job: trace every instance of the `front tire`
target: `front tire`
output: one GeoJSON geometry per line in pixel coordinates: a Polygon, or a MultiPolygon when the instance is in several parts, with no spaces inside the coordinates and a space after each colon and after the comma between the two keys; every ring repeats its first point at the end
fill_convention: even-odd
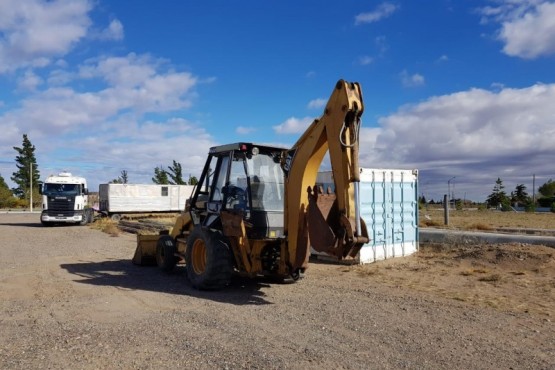
{"type": "Polygon", "coordinates": [[[188,278],[194,288],[202,290],[216,290],[224,288],[230,284],[233,270],[233,260],[231,252],[221,233],[209,230],[200,226],[196,226],[188,238],[187,247],[185,256],[188,278]]]}
{"type": "Polygon", "coordinates": [[[92,209],[85,209],[83,213],[82,220],[80,223],[81,226],[84,226],[92,222],[92,209]]]}
{"type": "Polygon", "coordinates": [[[168,235],[161,235],[157,242],[156,255],[156,261],[159,268],[165,272],[171,272],[174,268],[177,263],[177,259],[174,253],[176,253],[176,249],[174,241],[172,237],[168,235]]]}

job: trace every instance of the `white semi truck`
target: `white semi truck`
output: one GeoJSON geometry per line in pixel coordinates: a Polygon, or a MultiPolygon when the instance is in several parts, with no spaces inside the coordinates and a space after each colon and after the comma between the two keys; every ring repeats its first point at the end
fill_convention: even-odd
{"type": "Polygon", "coordinates": [[[88,207],[88,189],[86,179],[82,177],[74,176],[70,173],[66,172],[62,172],[57,175],[51,175],[41,184],[42,204],[41,223],[46,226],[61,223],[76,223],[84,225],[92,221],[94,214],[93,209],[88,207]]]}

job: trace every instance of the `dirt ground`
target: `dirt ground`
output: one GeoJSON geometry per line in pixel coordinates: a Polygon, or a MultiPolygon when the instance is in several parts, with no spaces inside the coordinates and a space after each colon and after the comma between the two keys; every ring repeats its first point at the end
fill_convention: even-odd
{"type": "Polygon", "coordinates": [[[492,245],[435,246],[423,248],[413,256],[361,266],[350,266],[313,261],[303,280],[293,284],[276,284],[263,279],[235,278],[227,290],[216,292],[200,292],[189,287],[183,266],[168,275],[155,268],[139,267],[130,263],[135,247],[135,236],[124,233],[114,237],[86,226],[41,227],[38,214],[0,214],[0,367],[4,369],[56,369],[65,368],[160,369],[182,367],[217,369],[446,369],[487,369],[496,368],[529,369],[555,369],[555,249],[520,244],[492,245]]]}

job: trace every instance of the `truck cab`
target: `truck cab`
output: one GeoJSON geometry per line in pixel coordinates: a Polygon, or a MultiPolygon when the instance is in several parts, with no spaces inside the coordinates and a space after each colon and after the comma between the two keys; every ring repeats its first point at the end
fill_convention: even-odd
{"type": "Polygon", "coordinates": [[[56,175],[50,175],[41,185],[40,190],[42,197],[42,204],[41,223],[46,226],[61,223],[76,223],[84,225],[91,221],[93,217],[93,210],[87,206],[88,202],[88,189],[86,179],[81,177],[75,176],[67,172],[63,172],[56,175]]]}

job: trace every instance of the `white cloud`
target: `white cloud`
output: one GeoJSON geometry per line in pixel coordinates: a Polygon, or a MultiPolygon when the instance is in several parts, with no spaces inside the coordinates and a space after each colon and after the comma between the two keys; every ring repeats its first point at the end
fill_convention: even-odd
{"type": "Polygon", "coordinates": [[[272,127],[277,134],[296,134],[304,132],[312,122],[313,122],[314,118],[308,117],[301,118],[291,117],[284,122],[280,124],[272,127]]]}
{"type": "Polygon", "coordinates": [[[492,90],[497,91],[503,90],[502,89],[506,86],[502,83],[496,82],[492,82],[490,86],[492,90]]]}
{"type": "Polygon", "coordinates": [[[425,80],[423,76],[417,73],[411,75],[405,70],[403,70],[399,75],[403,86],[406,87],[416,87],[421,86],[425,84],[425,80]]]}
{"type": "Polygon", "coordinates": [[[115,19],[110,22],[110,23],[108,27],[99,34],[99,39],[104,40],[117,40],[115,41],[122,40],[124,37],[124,29],[122,24],[119,20],[115,19]]]}
{"type": "Polygon", "coordinates": [[[97,128],[94,135],[70,141],[63,137],[57,138],[50,137],[47,146],[43,138],[35,139],[31,138],[39,153],[44,172],[46,166],[50,166],[49,172],[55,172],[60,170],[59,166],[63,163],[63,168],[87,176],[92,189],[96,189],[99,183],[105,183],[118,176],[123,169],[128,170],[130,182],[135,183],[152,183],[151,179],[154,174],[154,168],[159,165],[168,166],[175,160],[182,164],[184,176],[191,174],[198,177],[201,171],[207,156],[209,148],[217,144],[212,137],[199,124],[177,118],[162,122],[150,121],[141,123],[131,119],[127,120],[123,119],[114,126],[105,125],[97,128]],[[51,148],[62,148],[66,152],[73,153],[65,158],[51,148]],[[77,167],[76,163],[83,164],[77,167]]]}
{"type": "Polygon", "coordinates": [[[93,79],[99,89],[80,92],[66,86],[50,87],[20,101],[20,107],[9,111],[0,117],[0,127],[16,127],[21,134],[33,130],[39,135],[48,133],[59,134],[82,130],[86,127],[96,127],[100,124],[113,122],[124,112],[140,118],[144,113],[171,112],[188,108],[192,105],[195,94],[192,89],[196,86],[197,78],[189,73],[163,69],[163,63],[144,56],[129,55],[123,58],[105,58],[92,63],[87,63],[86,68],[80,68],[79,73],[61,72],[61,76],[57,76],[61,81],[80,78],[93,79]]]}
{"type": "Polygon", "coordinates": [[[363,65],[368,65],[372,63],[373,63],[374,60],[375,59],[369,56],[362,56],[358,58],[358,64],[363,65]]]}
{"type": "Polygon", "coordinates": [[[392,15],[395,11],[399,9],[399,6],[388,2],[384,2],[378,6],[374,11],[358,14],[355,18],[355,24],[370,23],[376,22],[380,20],[388,17],[392,15]]]}
{"type": "Polygon", "coordinates": [[[174,159],[182,163],[185,174],[199,175],[209,148],[217,144],[202,126],[202,122],[190,122],[181,117],[196,99],[195,89],[199,83],[212,83],[214,78],[201,79],[188,72],[178,70],[167,61],[147,55],[99,56],[76,65],[69,62],[79,55],[69,55],[76,43],[84,39],[122,39],[124,26],[116,19],[104,31],[95,33],[88,14],[96,3],[91,0],[2,0],[0,4],[0,73],[12,72],[20,92],[32,92],[4,105],[0,113],[0,172],[9,183],[9,176],[15,171],[13,146],[20,145],[23,133],[27,134],[37,149],[36,154],[42,175],[66,169],[88,177],[93,189],[101,182],[105,182],[117,177],[123,169],[128,169],[131,181],[149,183],[156,165],[170,165],[174,159]]]}
{"type": "MultiPolygon", "coordinates": [[[[555,154],[552,138],[555,136],[555,126],[553,122],[555,115],[555,84],[546,85],[537,84],[527,88],[519,89],[505,88],[498,92],[477,89],[431,98],[419,104],[403,107],[396,113],[380,119],[379,133],[372,131],[369,136],[363,127],[361,134],[361,164],[366,167],[405,168],[419,168],[423,176],[433,177],[436,184],[441,184],[451,176],[456,176],[459,189],[468,192],[468,197],[477,200],[484,200],[497,177],[502,177],[509,191],[520,183],[526,183],[532,174],[545,177],[555,177],[551,166],[546,165],[555,154]]],[[[445,189],[438,187],[436,196],[443,193],[445,189]]]]}
{"type": "Polygon", "coordinates": [[[320,109],[326,106],[327,100],[322,98],[318,98],[313,100],[312,100],[307,104],[308,109],[320,109]]]}
{"type": "Polygon", "coordinates": [[[256,131],[257,130],[253,127],[238,126],[235,130],[236,133],[242,135],[246,135],[256,131]]]}
{"type": "Polygon", "coordinates": [[[527,0],[523,1],[505,1],[496,7],[485,7],[480,9],[483,23],[491,21],[499,23],[500,27],[497,38],[504,43],[503,52],[508,55],[528,59],[533,59],[542,56],[551,55],[555,53],[555,3],[550,1],[536,0],[527,0]]]}
{"type": "Polygon", "coordinates": [[[65,55],[80,40],[85,36],[91,23],[88,13],[92,7],[92,2],[85,0],[55,0],[51,1],[33,0],[2,0],[0,4],[0,73],[11,71],[27,66],[42,66],[47,65],[52,57],[65,55]]]}
{"type": "Polygon", "coordinates": [[[436,63],[441,63],[449,61],[449,59],[447,55],[441,55],[436,61],[436,63]]]}
{"type": "Polygon", "coordinates": [[[32,70],[27,70],[18,80],[17,82],[19,91],[35,91],[39,85],[41,85],[43,82],[42,78],[41,78],[35,74],[32,70]]]}

